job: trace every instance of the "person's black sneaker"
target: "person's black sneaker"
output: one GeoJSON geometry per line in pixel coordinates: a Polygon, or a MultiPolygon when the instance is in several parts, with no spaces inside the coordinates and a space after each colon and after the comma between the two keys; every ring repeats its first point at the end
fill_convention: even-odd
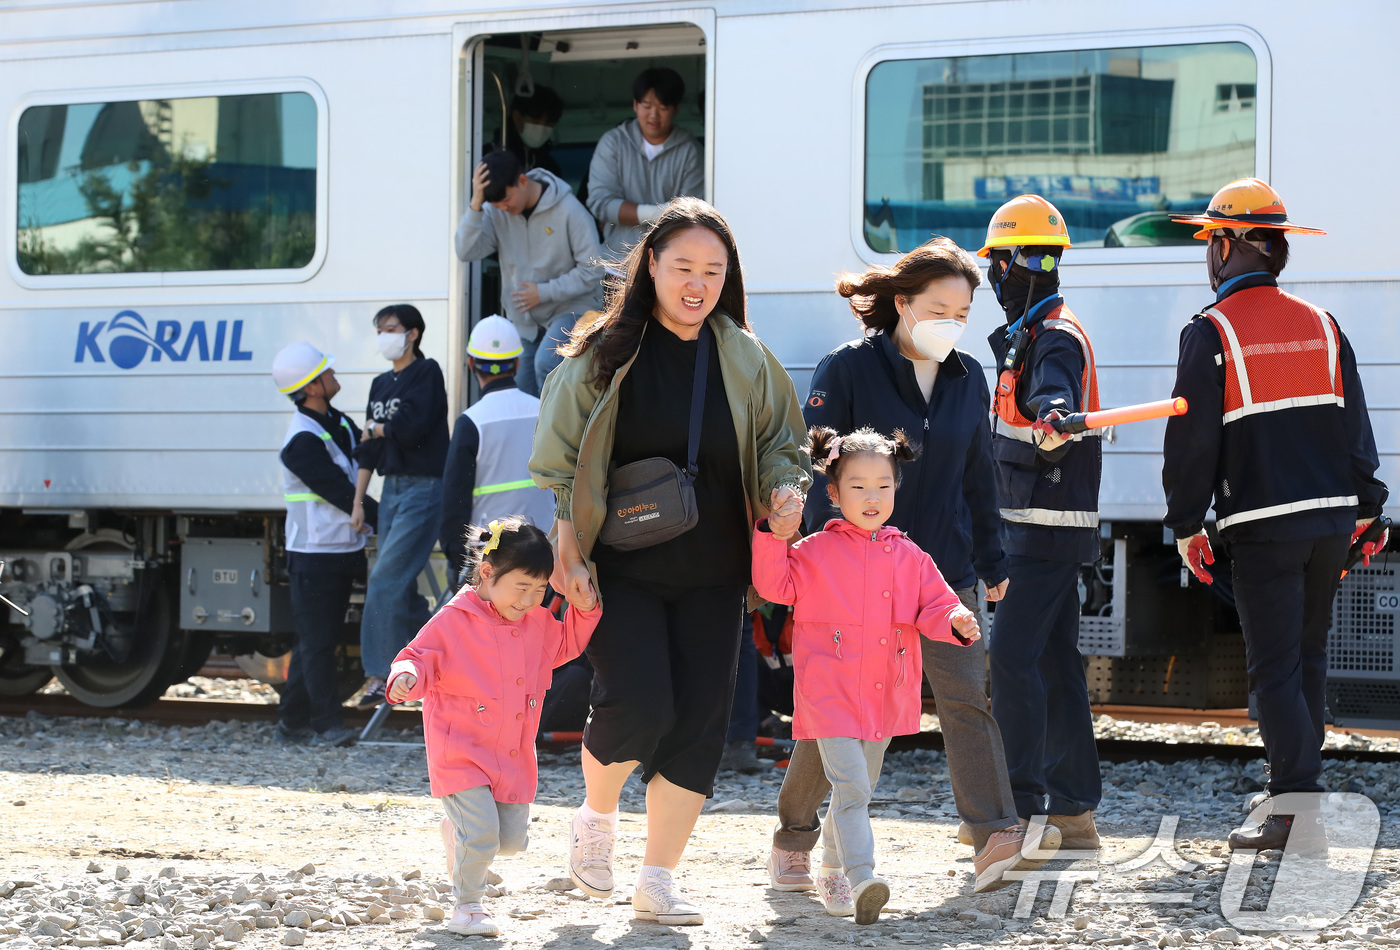
{"type": "Polygon", "coordinates": [[[358,730],[348,727],[342,726],[326,730],[315,734],[311,741],[311,746],[322,747],[347,747],[355,744],[359,735],[358,730]]]}
{"type": "Polygon", "coordinates": [[[753,744],[741,741],[727,743],[721,757],[719,771],[735,771],[745,774],[757,774],[766,771],[767,767],[756,755],[753,744]]]}
{"type": "Polygon", "coordinates": [[[291,745],[304,745],[311,741],[315,734],[313,730],[308,727],[294,728],[289,727],[278,721],[274,729],[273,741],[278,744],[291,745]]]}
{"type": "Polygon", "coordinates": [[[372,678],[354,707],[361,710],[373,710],[385,702],[385,684],[382,679],[372,678]]]}

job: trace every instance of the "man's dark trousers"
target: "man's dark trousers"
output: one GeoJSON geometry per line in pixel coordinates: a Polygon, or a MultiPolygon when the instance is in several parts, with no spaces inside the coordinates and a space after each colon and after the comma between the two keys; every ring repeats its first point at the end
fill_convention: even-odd
{"type": "Polygon", "coordinates": [[[336,650],[343,637],[345,618],[356,574],[348,571],[322,570],[293,570],[289,571],[295,637],[287,680],[281,693],[279,720],[288,729],[310,728],[319,733],[342,726],[336,650]]]}

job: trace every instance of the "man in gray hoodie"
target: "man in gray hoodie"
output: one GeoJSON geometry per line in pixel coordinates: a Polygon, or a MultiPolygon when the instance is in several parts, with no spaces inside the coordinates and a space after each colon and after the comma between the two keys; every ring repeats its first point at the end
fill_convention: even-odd
{"type": "Polygon", "coordinates": [[[517,388],[537,397],[546,375],[563,360],[556,352],[580,314],[600,304],[603,253],[593,219],[563,179],[540,167],[525,172],[515,154],[500,149],[487,155],[474,171],[470,206],[455,235],[456,254],[462,261],[475,261],[499,251],[504,312],[520,333],[523,350],[516,376],[517,388]]]}
{"type": "Polygon", "coordinates": [[[691,133],[674,125],[685,90],[684,80],[672,69],[661,67],[644,70],[633,83],[634,118],[606,132],[599,141],[590,164],[587,202],[589,211],[604,225],[604,243],[611,256],[620,259],[641,239],[642,226],[659,215],[660,206],[680,195],[703,197],[704,177],[701,149],[691,133]]]}

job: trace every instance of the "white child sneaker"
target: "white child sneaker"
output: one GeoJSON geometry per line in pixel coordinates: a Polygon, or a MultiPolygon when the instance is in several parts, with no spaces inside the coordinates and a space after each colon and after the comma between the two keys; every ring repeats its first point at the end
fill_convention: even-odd
{"type": "Polygon", "coordinates": [[[862,926],[878,922],[880,912],[889,901],[890,893],[887,881],[877,876],[858,883],[852,890],[852,900],[854,907],[855,923],[862,926]]]}
{"type": "Polygon", "coordinates": [[[823,865],[816,879],[816,889],[828,914],[839,917],[853,916],[856,911],[849,880],[841,869],[823,865]]]}
{"type": "Polygon", "coordinates": [[[616,832],[612,822],[602,819],[585,820],[580,810],[572,819],[570,833],[569,873],[575,885],[586,894],[599,899],[606,899],[612,895],[614,888],[612,866],[616,832]]]}
{"type": "Polygon", "coordinates": [[[500,936],[501,932],[500,927],[480,903],[473,902],[459,905],[455,908],[452,918],[445,926],[448,931],[460,935],[500,936]]]}
{"type": "Polygon", "coordinates": [[[676,885],[670,872],[662,867],[644,868],[632,900],[635,919],[654,922],[667,926],[689,926],[703,924],[703,916],[699,909],[684,896],[676,885]]]}

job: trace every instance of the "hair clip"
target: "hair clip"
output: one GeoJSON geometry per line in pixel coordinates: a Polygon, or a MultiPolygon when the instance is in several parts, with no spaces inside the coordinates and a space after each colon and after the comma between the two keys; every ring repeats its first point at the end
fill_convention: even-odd
{"type": "Polygon", "coordinates": [[[498,520],[492,520],[488,526],[491,532],[491,536],[483,548],[482,553],[483,558],[493,552],[498,547],[504,525],[502,521],[498,520]]]}
{"type": "Polygon", "coordinates": [[[833,442],[827,457],[826,462],[829,464],[833,462],[838,458],[842,444],[844,440],[844,436],[838,436],[833,442]]]}

